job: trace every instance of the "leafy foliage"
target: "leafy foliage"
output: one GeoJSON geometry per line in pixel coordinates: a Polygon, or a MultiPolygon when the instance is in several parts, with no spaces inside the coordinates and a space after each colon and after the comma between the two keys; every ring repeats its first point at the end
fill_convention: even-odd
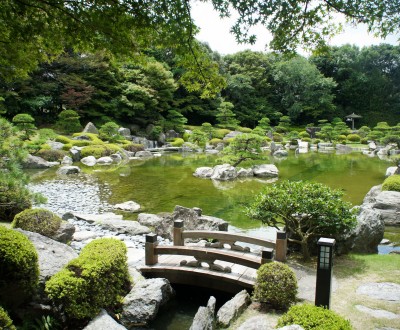
{"type": "Polygon", "coordinates": [[[382,190],[395,191],[396,191],[400,192],[400,175],[396,174],[394,175],[392,175],[385,179],[382,185],[382,190]]]}
{"type": "Polygon", "coordinates": [[[29,139],[34,133],[36,129],[36,128],[34,124],[34,119],[30,114],[22,113],[13,117],[12,121],[15,125],[22,133],[22,138],[25,140],[29,139]]]}
{"type": "Polygon", "coordinates": [[[352,330],[353,328],[348,320],[346,320],[334,312],[330,310],[320,307],[308,304],[292,306],[287,313],[282,316],[278,321],[277,327],[283,327],[289,325],[295,324],[299,325],[305,329],[303,330],[321,330],[325,329],[334,330],[352,330]]]}
{"type": "Polygon", "coordinates": [[[270,304],[273,308],[282,309],[287,309],[296,301],[297,287],[297,279],[295,273],[285,264],[277,262],[273,262],[261,265],[257,272],[257,277],[253,295],[254,299],[258,301],[270,304]]]}
{"type": "Polygon", "coordinates": [[[28,209],[23,211],[15,216],[13,221],[11,225],[13,229],[14,228],[20,228],[28,231],[35,232],[48,237],[52,237],[56,233],[60,226],[62,221],[60,217],[48,210],[39,208],[37,209],[28,209]]]}
{"type": "Polygon", "coordinates": [[[264,140],[261,136],[254,134],[240,134],[235,137],[231,142],[228,147],[223,150],[224,157],[223,161],[229,163],[234,167],[238,166],[242,162],[248,160],[254,160],[262,158],[261,152],[261,146],[264,140]]]}
{"type": "Polygon", "coordinates": [[[7,330],[16,330],[16,328],[13,324],[13,322],[4,309],[0,306],[0,329],[7,330]]]}
{"type": "Polygon", "coordinates": [[[73,319],[84,319],[94,317],[98,313],[101,308],[112,307],[119,303],[121,298],[126,294],[130,287],[130,283],[126,255],[127,250],[124,243],[115,239],[109,238],[103,238],[92,241],[83,248],[79,257],[71,261],[59,272],[52,277],[46,284],[45,291],[53,302],[61,307],[66,316],[73,319]]]}
{"type": "Polygon", "coordinates": [[[37,286],[39,277],[38,256],[34,246],[25,235],[14,230],[0,226],[0,304],[3,306],[11,306],[15,307],[33,294],[37,286]]]}
{"type": "Polygon", "coordinates": [[[57,126],[62,132],[67,133],[74,133],[79,131],[83,128],[82,127],[79,121],[79,117],[80,117],[76,111],[72,110],[64,110],[60,112],[58,116],[59,120],[57,122],[57,126]]]}
{"type": "Polygon", "coordinates": [[[100,127],[99,131],[99,135],[100,139],[104,140],[108,140],[110,142],[115,142],[124,138],[119,134],[118,129],[119,129],[119,125],[114,122],[108,122],[106,123],[100,127]]]}
{"type": "Polygon", "coordinates": [[[322,184],[309,182],[297,181],[283,181],[273,185],[267,186],[262,192],[256,196],[255,201],[246,208],[247,215],[254,219],[260,220],[267,225],[277,227],[283,223],[290,237],[289,240],[301,246],[304,259],[309,259],[309,244],[312,238],[319,236],[324,236],[333,237],[353,228],[356,224],[355,211],[351,210],[351,204],[342,200],[343,192],[338,190],[334,190],[322,184]]]}

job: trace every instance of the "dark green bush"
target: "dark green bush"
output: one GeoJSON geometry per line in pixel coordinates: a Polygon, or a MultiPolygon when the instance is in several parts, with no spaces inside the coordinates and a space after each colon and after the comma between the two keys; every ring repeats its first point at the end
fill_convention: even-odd
{"type": "Polygon", "coordinates": [[[304,137],[301,139],[303,142],[307,142],[311,143],[312,141],[312,139],[308,137],[304,137]]]}
{"type": "Polygon", "coordinates": [[[37,286],[39,274],[38,261],[38,256],[34,246],[25,235],[17,231],[0,226],[0,304],[3,306],[9,306],[14,307],[20,304],[34,292],[37,286]]]}
{"type": "Polygon", "coordinates": [[[238,127],[237,130],[243,133],[252,133],[252,129],[247,127],[238,127]]]}
{"type": "Polygon", "coordinates": [[[12,321],[5,310],[0,306],[0,329],[5,330],[16,330],[16,327],[14,326],[12,321]]]}
{"type": "Polygon", "coordinates": [[[381,139],[381,141],[383,144],[387,144],[392,143],[396,144],[399,149],[400,147],[400,136],[398,135],[388,135],[381,139]]]}
{"type": "Polygon", "coordinates": [[[27,139],[28,139],[33,135],[36,128],[34,124],[34,119],[30,114],[22,113],[13,117],[12,121],[15,125],[22,133],[22,138],[26,140],[27,139]]]}
{"type": "Polygon", "coordinates": [[[293,271],[285,264],[277,262],[270,263],[264,264],[257,270],[257,277],[253,295],[255,300],[269,304],[275,308],[280,309],[286,309],[295,302],[297,291],[297,280],[293,271]]]}
{"type": "Polygon", "coordinates": [[[303,139],[306,138],[310,138],[310,136],[308,132],[306,131],[302,131],[299,133],[299,137],[303,139]]]}
{"type": "Polygon", "coordinates": [[[368,139],[366,138],[362,138],[360,142],[362,144],[368,144],[368,139]]]}
{"type": "Polygon", "coordinates": [[[45,290],[49,297],[57,306],[61,306],[62,311],[69,319],[82,319],[91,318],[98,314],[100,308],[111,308],[117,305],[130,288],[130,283],[128,270],[127,266],[126,247],[124,243],[118,240],[110,238],[102,238],[91,242],[83,248],[79,257],[73,260],[65,267],[51,278],[46,284],[45,290]]]}
{"type": "Polygon", "coordinates": [[[37,209],[28,209],[23,211],[15,216],[13,221],[11,225],[14,228],[20,228],[29,231],[38,233],[45,236],[50,237],[54,236],[60,227],[62,220],[61,218],[49,210],[39,208],[37,209]]]}
{"type": "Polygon", "coordinates": [[[283,136],[281,134],[277,133],[273,133],[273,141],[278,142],[282,142],[283,140],[283,136]]]}
{"type": "Polygon", "coordinates": [[[144,146],[141,144],[129,144],[131,145],[124,146],[122,147],[126,150],[131,152],[135,152],[142,151],[144,150],[144,146]]]}
{"type": "Polygon", "coordinates": [[[119,125],[114,122],[108,122],[106,123],[100,127],[99,132],[99,137],[103,140],[113,142],[124,139],[119,133],[118,131],[119,127],[119,125]]]}
{"type": "Polygon", "coordinates": [[[0,182],[0,220],[10,222],[14,219],[14,216],[22,211],[31,207],[31,196],[29,191],[26,187],[16,183],[15,184],[7,182],[0,182]]]}
{"type": "Polygon", "coordinates": [[[392,175],[385,179],[382,185],[382,190],[392,191],[396,191],[400,192],[400,175],[396,174],[394,175],[392,175]]]}
{"type": "Polygon", "coordinates": [[[223,139],[225,135],[226,135],[231,132],[230,131],[229,129],[217,129],[212,132],[212,137],[215,138],[223,139]]]}
{"type": "Polygon", "coordinates": [[[358,134],[350,134],[348,135],[347,136],[347,140],[351,142],[360,142],[361,138],[358,134]]]}
{"type": "Polygon", "coordinates": [[[82,127],[79,120],[79,115],[76,111],[72,110],[62,110],[58,116],[59,119],[56,124],[57,128],[61,130],[63,132],[68,134],[80,131],[82,130],[82,127]]]}
{"type": "Polygon", "coordinates": [[[349,321],[344,319],[333,311],[312,305],[308,304],[302,305],[297,305],[290,308],[288,312],[281,317],[278,321],[277,328],[283,327],[287,325],[296,324],[302,326],[306,330],[349,330],[353,329],[349,321]]]}
{"type": "Polygon", "coordinates": [[[52,161],[58,161],[62,160],[65,155],[67,154],[65,151],[61,150],[54,150],[50,149],[50,150],[45,149],[41,149],[35,154],[38,156],[48,161],[54,162],[52,161]]]}

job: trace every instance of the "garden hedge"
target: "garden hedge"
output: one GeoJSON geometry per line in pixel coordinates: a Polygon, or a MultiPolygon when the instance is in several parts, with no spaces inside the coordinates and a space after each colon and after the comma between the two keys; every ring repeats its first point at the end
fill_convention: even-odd
{"type": "Polygon", "coordinates": [[[13,324],[13,323],[11,319],[8,315],[6,311],[0,306],[0,329],[5,330],[16,330],[16,328],[13,324]]]}
{"type": "Polygon", "coordinates": [[[124,243],[116,239],[110,238],[103,238],[92,241],[83,248],[79,257],[71,261],[59,272],[52,277],[46,284],[45,291],[56,306],[60,306],[63,313],[70,319],[84,319],[91,318],[98,314],[101,308],[111,308],[120,303],[124,295],[127,294],[130,288],[130,281],[127,264],[126,247],[124,243]]]}
{"type": "Polygon", "coordinates": [[[312,305],[308,304],[304,304],[302,305],[297,305],[290,308],[288,312],[281,317],[278,321],[277,328],[283,327],[289,325],[296,324],[302,326],[306,330],[349,330],[353,329],[349,321],[344,319],[333,311],[312,305]]]}
{"type": "Polygon", "coordinates": [[[38,233],[45,236],[50,237],[54,236],[60,227],[62,220],[59,216],[48,210],[40,208],[35,209],[27,209],[19,213],[15,216],[13,221],[11,225],[14,228],[20,228],[29,231],[38,233]]]}
{"type": "Polygon", "coordinates": [[[271,263],[263,264],[257,271],[257,277],[253,295],[254,299],[261,302],[270,304],[273,307],[279,309],[287,309],[296,301],[297,287],[298,289],[296,276],[292,270],[287,265],[277,262],[273,262],[271,263]]]}
{"type": "Polygon", "coordinates": [[[382,185],[382,190],[392,191],[396,191],[400,192],[400,175],[396,174],[394,174],[385,179],[382,185]]]}
{"type": "Polygon", "coordinates": [[[38,256],[34,246],[25,235],[12,229],[5,228],[4,226],[0,226],[0,304],[5,307],[9,306],[14,307],[18,305],[28,298],[35,291],[37,287],[39,276],[38,256]]]}

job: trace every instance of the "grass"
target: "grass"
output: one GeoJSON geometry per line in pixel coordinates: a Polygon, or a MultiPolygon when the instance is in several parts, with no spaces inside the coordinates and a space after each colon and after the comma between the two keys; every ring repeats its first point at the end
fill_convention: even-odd
{"type": "Polygon", "coordinates": [[[386,226],[385,229],[384,238],[388,239],[396,246],[400,246],[400,227],[392,227],[386,226]]]}

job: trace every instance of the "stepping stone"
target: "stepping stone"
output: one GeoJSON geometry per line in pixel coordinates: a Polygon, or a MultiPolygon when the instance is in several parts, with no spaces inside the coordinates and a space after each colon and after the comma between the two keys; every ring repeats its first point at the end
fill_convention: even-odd
{"type": "Polygon", "coordinates": [[[360,295],[366,295],[373,299],[389,301],[400,302],[400,285],[398,284],[387,282],[383,282],[381,283],[367,283],[362,285],[358,287],[356,293],[360,295]]]}
{"type": "Polygon", "coordinates": [[[400,315],[384,310],[377,309],[373,309],[362,305],[356,305],[355,307],[360,311],[368,314],[372,316],[372,317],[379,318],[392,319],[396,319],[400,318],[400,315]]]}

